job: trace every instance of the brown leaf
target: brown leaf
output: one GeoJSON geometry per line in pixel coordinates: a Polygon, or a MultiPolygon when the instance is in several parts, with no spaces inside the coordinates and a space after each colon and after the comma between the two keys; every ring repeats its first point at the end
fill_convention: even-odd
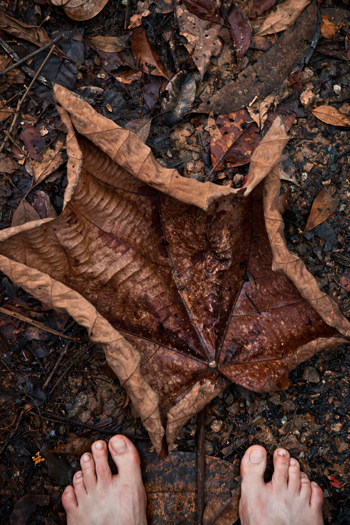
{"type": "Polygon", "coordinates": [[[274,6],[276,2],[276,0],[254,0],[254,2],[250,10],[249,15],[250,19],[254,19],[258,16],[261,16],[264,12],[274,6]]]}
{"type": "Polygon", "coordinates": [[[221,20],[220,11],[215,1],[213,0],[182,0],[187,9],[192,13],[198,17],[205,20],[210,20],[213,22],[220,23],[221,20]]]}
{"type": "Polygon", "coordinates": [[[31,26],[15,19],[7,15],[2,11],[0,11],[0,28],[12,35],[22,39],[36,45],[37,46],[41,46],[47,44],[51,41],[46,32],[42,27],[35,26],[31,26]]]}
{"type": "Polygon", "coordinates": [[[319,290],[315,279],[297,256],[289,252],[283,234],[283,221],[278,208],[280,185],[277,168],[287,138],[281,119],[277,118],[252,156],[247,181],[243,188],[235,189],[182,177],[175,170],[161,167],[155,160],[150,150],[137,136],[94,111],[92,107],[61,86],[55,85],[54,93],[62,120],[67,128],[68,179],[62,215],[39,224],[29,223],[0,232],[0,270],[47,306],[69,314],[88,331],[91,340],[104,348],[108,363],[126,389],[158,452],[166,452],[164,433],[170,450],[184,423],[232,382],[256,391],[269,391],[288,387],[288,372],[323,348],[331,348],[350,339],[350,325],[331,298],[319,290]]]}
{"type": "Polygon", "coordinates": [[[333,22],[331,21],[327,15],[321,15],[321,24],[320,29],[322,36],[328,39],[332,39],[335,35],[337,31],[337,25],[333,22]]]}
{"type": "Polygon", "coordinates": [[[57,217],[57,214],[51,203],[50,199],[47,193],[41,190],[39,190],[34,193],[33,207],[38,214],[41,219],[52,218],[57,217]]]}
{"type": "Polygon", "coordinates": [[[104,7],[107,4],[108,0],[47,0],[47,2],[57,7],[62,7],[69,18],[73,20],[80,21],[84,21],[89,20],[97,15],[104,7]]]}
{"type": "Polygon", "coordinates": [[[296,21],[305,9],[311,2],[311,0],[286,0],[277,6],[276,10],[271,13],[265,20],[257,32],[255,36],[262,36],[270,34],[274,34],[284,30],[292,26],[296,21]]]}
{"type": "Polygon", "coordinates": [[[5,120],[14,113],[14,110],[11,108],[6,105],[3,100],[1,101],[0,102],[0,122],[2,122],[5,120]]]}
{"type": "Polygon", "coordinates": [[[114,53],[119,52],[127,48],[127,46],[123,40],[115,36],[98,36],[94,37],[90,37],[91,42],[100,50],[106,52],[110,53],[114,53]]]}
{"type": "Polygon", "coordinates": [[[251,40],[252,32],[251,27],[245,16],[239,7],[233,2],[227,14],[227,19],[229,23],[230,27],[230,31],[231,37],[236,46],[236,55],[238,60],[241,60],[249,48],[251,40]]]}
{"type": "Polygon", "coordinates": [[[218,36],[221,29],[221,25],[213,23],[208,20],[204,20],[191,13],[183,6],[179,4],[177,8],[177,16],[180,34],[184,36],[188,41],[185,45],[200,73],[202,77],[210,64],[210,58],[213,56],[218,56],[222,48],[222,43],[218,36]]]}
{"type": "Polygon", "coordinates": [[[274,89],[278,88],[288,76],[297,63],[299,63],[304,53],[308,47],[315,33],[317,22],[317,7],[313,2],[302,14],[294,27],[286,30],[269,50],[260,56],[256,62],[243,70],[234,81],[229,82],[212,97],[198,106],[194,112],[223,114],[230,113],[247,106],[257,97],[261,100],[274,89]],[[270,75],[272,70],[275,75],[270,75]]]}
{"type": "Polygon", "coordinates": [[[143,27],[136,28],[131,37],[131,44],[134,60],[142,72],[158,76],[163,76],[169,80],[169,78],[148,37],[147,33],[143,27]]]}
{"type": "Polygon", "coordinates": [[[11,226],[17,226],[33,221],[39,220],[40,217],[34,208],[24,199],[20,203],[14,214],[12,219],[11,226]]]}
{"type": "Polygon", "coordinates": [[[70,442],[66,444],[60,445],[53,449],[48,452],[58,454],[62,454],[62,453],[71,455],[80,456],[86,452],[91,452],[91,447],[94,441],[94,440],[90,438],[83,437],[81,438],[77,438],[70,442]]]}
{"type": "Polygon", "coordinates": [[[129,121],[125,126],[125,128],[130,130],[132,131],[145,143],[149,135],[152,121],[152,119],[134,119],[136,120],[129,121]]]}
{"type": "Polygon", "coordinates": [[[317,196],[313,202],[309,217],[305,228],[304,233],[314,228],[318,225],[327,220],[330,215],[333,214],[337,207],[339,202],[339,200],[336,194],[336,188],[333,186],[325,186],[317,196]]]}
{"type": "Polygon", "coordinates": [[[10,157],[5,156],[3,153],[0,153],[0,174],[6,174],[10,175],[14,173],[18,168],[18,164],[10,157]]]}
{"type": "Polygon", "coordinates": [[[345,127],[350,126],[350,118],[346,115],[340,112],[339,110],[328,105],[319,106],[312,110],[312,114],[317,118],[323,122],[331,125],[345,127]]]}
{"type": "MultiPolygon", "coordinates": [[[[158,459],[155,453],[140,450],[142,471],[147,497],[147,523],[160,525],[164,524],[189,524],[196,523],[196,501],[197,497],[196,490],[196,453],[174,451],[170,456],[164,459],[158,459]]],[[[228,462],[214,457],[206,457],[205,500],[209,506],[207,512],[214,508],[216,502],[219,505],[228,496],[232,499],[230,493],[235,485],[234,479],[238,474],[238,467],[228,462]]],[[[204,521],[205,525],[208,525],[208,521],[204,521]]]]}
{"type": "Polygon", "coordinates": [[[230,493],[214,494],[207,503],[203,515],[203,525],[233,525],[239,518],[240,487],[238,487],[230,493]]]}
{"type": "Polygon", "coordinates": [[[42,161],[31,160],[30,158],[29,164],[31,168],[31,174],[33,175],[32,188],[33,188],[48,178],[51,177],[64,162],[65,161],[62,150],[64,146],[62,139],[58,139],[54,144],[54,149],[50,146],[46,146],[42,151],[42,161]]]}
{"type": "Polygon", "coordinates": [[[142,76],[142,71],[138,70],[135,71],[131,70],[129,72],[123,73],[119,75],[115,74],[114,78],[120,82],[120,83],[128,85],[135,81],[139,80],[142,76]]]}

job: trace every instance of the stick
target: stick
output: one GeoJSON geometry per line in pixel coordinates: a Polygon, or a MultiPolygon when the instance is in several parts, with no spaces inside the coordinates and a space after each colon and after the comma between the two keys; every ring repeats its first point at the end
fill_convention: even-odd
{"type": "MultiPolygon", "coordinates": [[[[39,75],[55,48],[55,46],[52,46],[48,54],[39,68],[29,85],[21,99],[19,101],[10,127],[9,134],[11,134],[15,126],[22,105],[25,99],[39,75]]],[[[0,148],[0,153],[2,152],[8,140],[8,136],[6,135],[4,140],[0,148]]]]}
{"type": "MultiPolygon", "coordinates": [[[[14,61],[18,62],[20,59],[19,57],[7,43],[0,37],[0,45],[5,51],[14,61]]],[[[41,75],[39,75],[36,80],[41,83],[47,87],[52,88],[52,83],[46,79],[46,78],[41,75]]],[[[27,74],[31,77],[33,77],[36,75],[35,71],[30,68],[26,66],[21,66],[21,69],[27,74]]]]}
{"type": "Polygon", "coordinates": [[[35,56],[41,52],[54,45],[62,38],[62,34],[53,40],[49,43],[39,48],[22,59],[19,60],[15,62],[15,63],[8,67],[4,70],[0,72],[0,75],[3,75],[7,73],[13,69],[19,66],[31,58],[35,56]]]}
{"type": "Polygon", "coordinates": [[[42,323],[34,320],[21,314],[12,311],[2,307],[0,307],[0,313],[2,313],[20,320],[37,327],[45,331],[66,339],[73,340],[75,339],[61,332],[59,332],[46,326],[42,323]]]}
{"type": "Polygon", "coordinates": [[[19,414],[14,430],[10,433],[0,451],[0,457],[6,449],[10,441],[17,431],[20,423],[25,412],[25,410],[26,409],[22,408],[19,414]]]}
{"type": "Polygon", "coordinates": [[[70,346],[70,343],[72,342],[69,341],[57,360],[51,372],[45,382],[42,388],[42,390],[44,390],[45,391],[53,376],[58,367],[61,362],[63,358],[66,354],[70,346]]]}
{"type": "Polygon", "coordinates": [[[198,426],[197,449],[197,525],[202,525],[202,520],[204,508],[205,488],[205,473],[206,469],[205,460],[205,428],[206,410],[205,406],[198,414],[198,426]]]}

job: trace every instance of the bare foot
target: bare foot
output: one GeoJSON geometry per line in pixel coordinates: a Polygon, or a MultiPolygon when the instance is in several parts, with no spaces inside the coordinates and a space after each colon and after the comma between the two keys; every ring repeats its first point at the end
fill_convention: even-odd
{"type": "Polygon", "coordinates": [[[242,480],[239,513],[242,525],[323,525],[322,509],[323,495],[321,488],[315,483],[311,483],[305,473],[301,472],[298,461],[290,457],[289,453],[283,449],[277,449],[274,453],[274,471],[272,479],[269,483],[265,483],[263,478],[266,467],[266,450],[257,444],[247,450],[241,462],[241,472],[242,480]]]}
{"type": "Polygon", "coordinates": [[[67,486],[62,496],[62,502],[66,512],[68,525],[146,525],[146,496],[141,476],[140,459],[136,449],[129,439],[117,434],[110,439],[108,448],[118,469],[118,474],[113,477],[108,462],[108,452],[106,442],[97,440],[92,446],[92,455],[88,453],[84,454],[81,459],[81,465],[82,471],[77,472],[73,477],[73,487],[67,486]]]}

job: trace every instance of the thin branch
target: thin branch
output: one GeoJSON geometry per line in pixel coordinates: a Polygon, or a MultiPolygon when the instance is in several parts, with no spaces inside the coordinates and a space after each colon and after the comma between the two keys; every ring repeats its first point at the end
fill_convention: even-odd
{"type": "Polygon", "coordinates": [[[32,319],[16,312],[14,312],[3,307],[0,307],[0,313],[6,314],[7,315],[25,322],[45,331],[66,339],[73,340],[75,339],[63,333],[50,328],[38,321],[32,319]]]}
{"type": "Polygon", "coordinates": [[[45,382],[42,388],[43,391],[45,391],[51,380],[54,374],[57,369],[63,358],[66,354],[70,347],[70,343],[72,342],[68,342],[65,348],[60,355],[55,364],[51,372],[45,382]]]}
{"type": "Polygon", "coordinates": [[[24,63],[31,58],[35,56],[41,52],[54,45],[62,38],[62,34],[53,40],[49,43],[39,48],[25,57],[17,61],[13,64],[8,67],[4,70],[0,72],[0,76],[5,74],[24,63]]]}
{"type": "MultiPolygon", "coordinates": [[[[29,85],[21,99],[19,101],[10,127],[9,134],[11,134],[14,128],[20,112],[21,107],[23,103],[31,89],[34,83],[37,79],[39,76],[41,71],[50,57],[53,52],[56,46],[52,46],[48,54],[42,63],[29,85]]],[[[2,152],[8,140],[8,136],[6,135],[4,140],[0,148],[0,153],[2,152]]]]}

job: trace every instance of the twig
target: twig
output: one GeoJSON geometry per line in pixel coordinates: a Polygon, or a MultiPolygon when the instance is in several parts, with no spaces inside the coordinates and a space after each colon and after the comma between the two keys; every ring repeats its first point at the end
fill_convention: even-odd
{"type": "Polygon", "coordinates": [[[57,360],[57,361],[48,377],[45,382],[42,388],[42,390],[44,390],[45,391],[59,365],[66,354],[70,347],[71,342],[69,341],[57,360]]]}
{"type": "MultiPolygon", "coordinates": [[[[19,57],[11,47],[0,37],[0,45],[11,58],[16,62],[17,62],[21,59],[19,57]]],[[[47,87],[52,88],[52,83],[46,79],[46,78],[41,75],[39,75],[36,79],[37,81],[41,83],[47,87]]],[[[36,75],[35,71],[30,68],[26,66],[21,66],[21,69],[32,78],[36,75]]]]}
{"type": "MultiPolygon", "coordinates": [[[[50,57],[53,52],[56,46],[52,46],[48,54],[42,63],[29,85],[21,99],[19,101],[17,105],[16,109],[10,128],[9,133],[11,134],[14,128],[19,115],[20,110],[23,103],[34,83],[40,74],[41,71],[50,57]]],[[[8,140],[8,136],[6,135],[4,140],[0,148],[0,153],[2,152],[8,140]]]]}
{"type": "Polygon", "coordinates": [[[41,52],[54,45],[62,38],[62,34],[53,40],[49,43],[39,48],[25,57],[17,61],[13,64],[8,67],[4,70],[0,72],[0,76],[5,74],[12,70],[13,69],[20,66],[22,64],[31,58],[35,56],[41,52]]]}
{"type": "Polygon", "coordinates": [[[73,340],[75,339],[63,333],[50,328],[46,326],[42,323],[34,320],[21,314],[17,313],[2,307],[0,307],[0,313],[2,313],[20,320],[37,327],[45,331],[66,339],[73,340]]]}
{"type": "Polygon", "coordinates": [[[22,408],[19,414],[14,430],[10,433],[1,449],[0,450],[0,457],[6,449],[9,443],[17,431],[20,423],[25,412],[25,410],[26,409],[22,408]]]}
{"type": "Polygon", "coordinates": [[[49,393],[51,395],[62,379],[63,379],[70,369],[74,364],[86,351],[86,348],[79,353],[78,354],[72,362],[67,368],[59,377],[56,382],[53,386],[49,393]]]}
{"type": "Polygon", "coordinates": [[[202,520],[204,508],[205,488],[205,473],[206,469],[205,460],[205,428],[206,410],[205,406],[198,414],[198,427],[197,450],[197,525],[202,525],[202,520]]]}

